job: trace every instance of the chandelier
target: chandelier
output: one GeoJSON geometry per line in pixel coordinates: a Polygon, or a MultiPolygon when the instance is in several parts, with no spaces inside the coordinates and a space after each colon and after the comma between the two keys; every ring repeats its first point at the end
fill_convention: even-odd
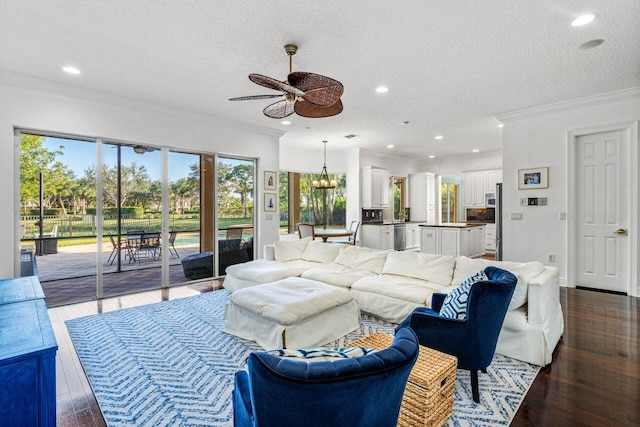
{"type": "Polygon", "coordinates": [[[319,189],[335,189],[337,186],[337,181],[334,179],[330,179],[328,175],[326,164],[326,145],[328,141],[324,140],[323,142],[324,146],[324,161],[322,170],[320,176],[320,180],[313,180],[312,184],[314,188],[319,189]]]}

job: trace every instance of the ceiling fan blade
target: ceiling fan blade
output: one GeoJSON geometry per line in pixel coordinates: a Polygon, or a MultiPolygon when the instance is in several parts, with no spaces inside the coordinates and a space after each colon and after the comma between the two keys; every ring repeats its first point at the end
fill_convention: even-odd
{"type": "Polygon", "coordinates": [[[305,95],[303,91],[287,83],[279,81],[270,77],[258,74],[250,74],[249,79],[253,82],[262,86],[276,90],[292,94],[296,96],[300,96],[305,95]]]}
{"type": "Polygon", "coordinates": [[[305,72],[294,72],[289,74],[288,81],[291,85],[299,89],[304,92],[303,98],[311,103],[322,106],[328,106],[333,104],[340,99],[344,91],[343,85],[337,80],[317,74],[305,72]]]}
{"type": "Polygon", "coordinates": [[[272,118],[281,119],[293,114],[294,110],[294,102],[290,102],[283,100],[272,104],[266,107],[263,111],[265,115],[272,118]]]}
{"type": "Polygon", "coordinates": [[[253,100],[268,99],[280,97],[283,95],[281,94],[274,94],[270,95],[261,95],[247,96],[232,98],[229,99],[229,101],[236,101],[253,100]]]}
{"type": "Polygon", "coordinates": [[[303,101],[299,101],[295,102],[294,109],[295,113],[303,117],[313,118],[317,118],[328,117],[336,115],[343,111],[343,103],[339,100],[332,105],[326,106],[322,106],[316,105],[312,103],[303,101]]]}

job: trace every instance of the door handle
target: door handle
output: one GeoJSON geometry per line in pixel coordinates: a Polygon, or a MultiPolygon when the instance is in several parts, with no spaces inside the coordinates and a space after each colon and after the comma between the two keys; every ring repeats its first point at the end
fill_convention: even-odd
{"type": "Polygon", "coordinates": [[[626,236],[627,234],[627,229],[625,229],[621,228],[617,230],[613,233],[622,236],[626,236]]]}

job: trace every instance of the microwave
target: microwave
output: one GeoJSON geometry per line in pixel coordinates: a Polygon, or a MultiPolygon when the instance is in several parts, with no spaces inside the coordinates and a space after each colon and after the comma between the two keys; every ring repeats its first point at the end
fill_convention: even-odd
{"type": "Polygon", "coordinates": [[[495,208],[496,206],[496,194],[494,193],[487,193],[485,196],[485,206],[489,208],[495,208]]]}

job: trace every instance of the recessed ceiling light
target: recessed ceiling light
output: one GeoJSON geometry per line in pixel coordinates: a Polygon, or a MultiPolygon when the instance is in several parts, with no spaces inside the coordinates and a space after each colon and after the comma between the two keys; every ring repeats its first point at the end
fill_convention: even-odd
{"type": "Polygon", "coordinates": [[[388,87],[384,86],[378,86],[380,87],[376,88],[376,92],[381,93],[385,93],[389,91],[388,87]]]}
{"type": "Polygon", "coordinates": [[[599,46],[604,43],[604,39],[594,39],[589,41],[588,41],[580,45],[579,48],[585,50],[591,49],[599,46]]]}
{"type": "Polygon", "coordinates": [[[63,70],[64,71],[70,74],[72,74],[76,75],[81,73],[80,70],[74,67],[70,66],[66,66],[62,68],[63,70]]]}
{"type": "Polygon", "coordinates": [[[388,144],[390,145],[385,146],[390,149],[395,147],[394,146],[393,144],[388,144]]]}
{"type": "Polygon", "coordinates": [[[442,135],[438,135],[433,139],[438,140],[442,140],[443,138],[443,136],[442,135]]]}
{"type": "Polygon", "coordinates": [[[501,123],[496,126],[499,128],[503,128],[504,126],[505,125],[501,123]]]}
{"type": "Polygon", "coordinates": [[[585,14],[575,19],[571,24],[572,26],[576,27],[585,25],[591,22],[595,19],[595,15],[591,14],[585,14]]]}
{"type": "Polygon", "coordinates": [[[286,120],[282,121],[281,120],[281,124],[285,125],[289,125],[293,122],[286,120]]]}
{"type": "Polygon", "coordinates": [[[472,152],[475,153],[479,152],[481,150],[477,149],[473,149],[472,152]]]}
{"type": "Polygon", "coordinates": [[[433,155],[429,155],[428,158],[431,159],[435,158],[435,156],[433,155]]]}

